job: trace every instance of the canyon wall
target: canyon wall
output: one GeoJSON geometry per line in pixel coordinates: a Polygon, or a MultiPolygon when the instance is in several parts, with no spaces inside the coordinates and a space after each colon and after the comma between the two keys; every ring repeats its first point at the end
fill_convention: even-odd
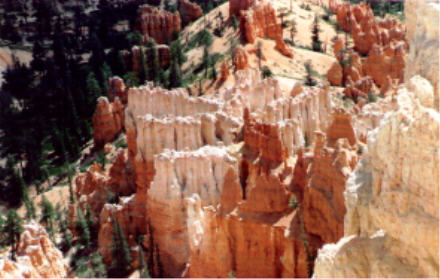
{"type": "Polygon", "coordinates": [[[34,221],[23,226],[23,232],[20,237],[17,252],[17,260],[13,261],[6,259],[0,259],[0,278],[66,278],[69,270],[61,252],[56,247],[49,237],[44,228],[39,224],[34,221]]]}
{"type": "Polygon", "coordinates": [[[399,89],[397,100],[398,109],[386,117],[367,139],[368,148],[347,183],[345,194],[347,213],[345,217],[344,237],[337,243],[324,246],[320,251],[315,266],[315,277],[438,277],[438,221],[439,215],[437,203],[438,199],[439,133],[440,115],[434,109],[434,96],[432,86],[419,77],[414,77],[407,84],[406,88],[399,89]]]}
{"type": "Polygon", "coordinates": [[[179,2],[179,12],[181,16],[182,21],[182,25],[185,26],[191,22],[196,20],[202,16],[203,12],[199,5],[188,0],[182,0],[180,1],[179,2]]]}
{"type": "Polygon", "coordinates": [[[94,141],[94,145],[98,147],[103,147],[105,143],[110,142],[115,139],[118,134],[122,131],[124,123],[124,107],[119,98],[115,98],[113,102],[109,102],[107,97],[100,97],[97,101],[97,106],[92,119],[94,133],[93,134],[94,141]]]}
{"type": "Polygon", "coordinates": [[[164,10],[160,10],[154,7],[147,5],[143,5],[139,7],[138,12],[137,25],[136,29],[144,36],[144,42],[149,38],[154,39],[157,44],[163,44],[173,40],[173,33],[181,31],[181,19],[179,13],[177,12],[173,14],[164,10]]]}

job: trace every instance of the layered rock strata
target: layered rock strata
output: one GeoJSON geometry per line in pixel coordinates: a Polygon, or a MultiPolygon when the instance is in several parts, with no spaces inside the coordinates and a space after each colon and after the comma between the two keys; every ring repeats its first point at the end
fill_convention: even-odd
{"type": "Polygon", "coordinates": [[[93,131],[94,145],[98,147],[103,147],[105,143],[110,142],[115,139],[118,134],[122,131],[124,123],[124,108],[119,98],[115,98],[113,102],[108,101],[107,97],[100,97],[97,101],[97,106],[92,119],[93,127],[93,131]]]}
{"type": "Polygon", "coordinates": [[[316,260],[315,277],[438,277],[438,229],[439,211],[436,203],[438,199],[439,133],[440,115],[434,109],[434,96],[432,86],[418,86],[414,85],[422,79],[416,76],[412,81],[413,85],[399,90],[396,99],[397,110],[386,117],[367,139],[368,148],[347,183],[345,198],[347,213],[345,217],[344,236],[338,243],[324,246],[316,260]]]}
{"type": "Polygon", "coordinates": [[[240,30],[247,42],[254,43],[257,37],[263,38],[268,37],[276,42],[275,48],[284,55],[293,58],[293,51],[284,43],[283,36],[283,31],[281,25],[277,21],[276,12],[271,3],[265,0],[255,1],[255,4],[249,7],[249,9],[241,11],[240,30]]]}
{"type": "Polygon", "coordinates": [[[182,24],[184,26],[185,26],[191,22],[194,21],[199,18],[203,15],[203,12],[199,5],[188,0],[183,0],[179,1],[179,12],[181,16],[182,24]]]}
{"type": "Polygon", "coordinates": [[[154,7],[147,5],[143,5],[138,8],[137,26],[137,30],[146,38],[150,38],[154,39],[157,44],[163,44],[173,40],[173,32],[180,32],[181,28],[181,21],[179,13],[171,13],[164,10],[160,10],[154,7]]]}
{"type": "Polygon", "coordinates": [[[64,260],[61,252],[56,247],[50,239],[44,228],[39,224],[34,221],[23,226],[24,231],[21,235],[18,245],[16,262],[5,259],[0,260],[0,278],[66,278],[68,274],[68,267],[64,260]]]}

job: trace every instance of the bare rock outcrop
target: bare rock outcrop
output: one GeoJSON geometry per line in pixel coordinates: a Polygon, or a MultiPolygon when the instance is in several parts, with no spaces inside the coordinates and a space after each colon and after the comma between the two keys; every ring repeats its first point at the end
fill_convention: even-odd
{"type": "Polygon", "coordinates": [[[235,67],[235,71],[240,70],[242,70],[250,67],[248,61],[248,56],[246,50],[241,46],[239,45],[235,47],[234,52],[234,57],[233,62],[235,67]]]}
{"type": "Polygon", "coordinates": [[[97,106],[92,119],[93,127],[94,131],[93,135],[94,141],[95,146],[100,147],[104,146],[104,144],[110,142],[122,131],[124,124],[124,108],[119,98],[115,98],[115,100],[110,103],[106,97],[100,97],[97,101],[97,106]]]}
{"type": "Polygon", "coordinates": [[[227,64],[225,60],[222,64],[221,69],[220,82],[223,82],[227,80],[230,74],[230,72],[227,64]]]}
{"type": "Polygon", "coordinates": [[[173,40],[173,32],[180,32],[181,28],[181,21],[179,13],[172,13],[162,10],[156,8],[148,5],[143,5],[138,8],[137,29],[138,31],[147,38],[151,38],[155,40],[155,42],[159,44],[163,44],[173,40]]]}
{"type": "Polygon", "coordinates": [[[184,26],[185,26],[191,22],[199,18],[203,15],[203,12],[199,5],[188,0],[182,0],[180,1],[179,2],[179,12],[181,16],[182,24],[184,26]]]}
{"type": "Polygon", "coordinates": [[[241,11],[241,17],[240,28],[243,35],[247,42],[254,43],[257,37],[263,38],[268,37],[276,42],[275,48],[284,55],[293,58],[293,52],[291,48],[284,43],[283,36],[283,31],[281,25],[277,21],[276,12],[271,3],[264,0],[260,0],[246,10],[241,11]]]}
{"type": "Polygon", "coordinates": [[[254,5],[254,3],[258,0],[230,0],[229,3],[229,13],[232,18],[233,14],[236,18],[239,18],[241,14],[240,12],[243,10],[247,10],[254,5]]]}
{"type": "Polygon", "coordinates": [[[0,260],[0,278],[66,278],[68,274],[68,267],[64,260],[62,253],[56,247],[50,239],[44,228],[39,224],[34,221],[23,226],[24,230],[20,237],[17,252],[17,262],[7,260],[9,259],[0,260]]]}
{"type": "Polygon", "coordinates": [[[409,80],[413,75],[419,75],[425,78],[431,83],[434,88],[435,103],[434,106],[437,111],[439,110],[439,26],[440,3],[434,0],[421,1],[413,0],[405,0],[405,22],[407,29],[406,35],[411,46],[408,53],[406,63],[411,66],[405,68],[405,80],[409,80]]]}
{"type": "Polygon", "coordinates": [[[439,213],[437,200],[439,196],[438,174],[439,162],[439,136],[440,116],[433,108],[434,98],[432,86],[416,86],[422,79],[415,76],[412,88],[400,88],[396,98],[397,110],[386,116],[378,128],[373,131],[367,140],[368,149],[364,151],[364,155],[347,182],[346,190],[344,194],[347,208],[344,227],[344,237],[336,244],[326,245],[319,253],[315,266],[315,277],[439,277],[438,242],[439,213]]]}
{"type": "Polygon", "coordinates": [[[124,106],[127,102],[127,89],[123,80],[123,79],[117,76],[115,76],[108,79],[108,93],[109,99],[112,103],[114,101],[116,97],[118,97],[124,106]]]}

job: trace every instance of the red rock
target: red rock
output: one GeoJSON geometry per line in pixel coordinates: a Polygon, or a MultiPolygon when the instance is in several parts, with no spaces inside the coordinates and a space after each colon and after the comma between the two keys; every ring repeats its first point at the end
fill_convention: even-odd
{"type": "Polygon", "coordinates": [[[336,109],[333,114],[333,121],[327,131],[327,136],[328,146],[335,147],[337,140],[343,138],[347,139],[351,146],[356,143],[356,138],[355,133],[353,127],[351,123],[351,116],[347,112],[342,109],[336,109]]]}
{"type": "Polygon", "coordinates": [[[230,0],[229,3],[229,12],[230,16],[234,15],[238,18],[239,18],[241,14],[240,12],[243,10],[247,10],[251,7],[253,6],[256,1],[257,0],[230,0]]]}
{"type": "Polygon", "coordinates": [[[180,32],[181,28],[181,21],[180,16],[177,12],[173,14],[169,12],[152,7],[148,5],[143,5],[138,8],[137,29],[142,35],[147,36],[154,39],[156,43],[161,44],[167,43],[169,41],[173,40],[173,32],[175,31],[180,32]]]}
{"type": "Polygon", "coordinates": [[[230,74],[228,66],[225,60],[222,64],[221,69],[220,81],[223,82],[227,80],[230,74]]]}
{"type": "Polygon", "coordinates": [[[335,61],[330,68],[327,73],[327,79],[332,86],[342,86],[343,80],[343,71],[342,67],[338,61],[335,61]]]}
{"type": "Polygon", "coordinates": [[[249,9],[241,12],[240,30],[247,42],[254,44],[257,37],[264,38],[269,38],[276,41],[276,49],[286,56],[293,58],[293,51],[284,43],[283,36],[283,31],[281,25],[277,21],[276,12],[271,3],[264,0],[263,1],[259,1],[249,9]]]}
{"type": "Polygon", "coordinates": [[[188,0],[180,0],[179,3],[179,12],[181,16],[182,24],[184,26],[193,21],[194,21],[199,18],[203,15],[203,12],[199,5],[188,0]]]}
{"type": "Polygon", "coordinates": [[[339,60],[337,61],[342,61],[343,57],[343,55],[341,52],[344,48],[344,40],[339,36],[335,36],[332,40],[333,44],[333,48],[334,56],[339,60]]]}
{"type": "MultiPolygon", "coordinates": [[[[318,237],[325,243],[332,243],[337,241],[343,236],[344,230],[344,216],[346,212],[343,193],[345,189],[345,184],[351,172],[354,168],[357,162],[356,147],[351,147],[346,138],[341,138],[336,142],[336,146],[331,147],[326,144],[326,138],[323,133],[317,132],[313,161],[310,167],[310,172],[309,183],[304,194],[303,209],[303,214],[305,229],[308,233],[312,234],[318,237]]],[[[340,136],[341,135],[335,135],[331,137],[340,136]]]]}
{"type": "Polygon", "coordinates": [[[111,102],[113,102],[117,96],[121,101],[125,106],[127,103],[127,89],[122,78],[115,76],[108,79],[108,95],[111,102]]]}
{"type": "Polygon", "coordinates": [[[374,94],[373,89],[374,83],[373,79],[369,76],[366,76],[355,82],[352,81],[350,77],[348,77],[348,79],[346,83],[346,88],[344,89],[344,93],[345,97],[353,99],[356,103],[359,99],[359,97],[367,98],[367,97],[370,92],[374,94]]]}
{"type": "Polygon", "coordinates": [[[100,97],[97,102],[97,106],[94,114],[92,119],[94,132],[94,142],[95,146],[99,147],[103,147],[105,143],[111,142],[118,134],[122,131],[124,123],[124,108],[118,97],[111,104],[106,97],[100,97]]]}
{"type": "Polygon", "coordinates": [[[21,234],[17,248],[17,257],[16,261],[11,261],[6,258],[4,259],[0,259],[0,278],[66,278],[68,275],[69,269],[63,258],[61,251],[59,251],[50,239],[43,226],[33,221],[23,226],[23,233],[21,234]]]}
{"type": "Polygon", "coordinates": [[[246,51],[242,46],[238,45],[236,47],[234,51],[234,61],[235,71],[244,69],[249,68],[248,60],[248,56],[246,51]]]}
{"type": "MultiPolygon", "coordinates": [[[[159,65],[162,68],[166,68],[170,65],[171,57],[171,52],[169,46],[165,45],[156,45],[156,48],[159,65]]],[[[140,67],[139,62],[140,64],[140,47],[135,45],[132,49],[131,54],[132,63],[133,67],[133,72],[138,73],[140,67]]],[[[142,48],[144,55],[146,65],[147,69],[148,67],[152,67],[152,61],[148,61],[147,56],[148,58],[149,52],[153,50],[143,47],[142,48]]]]}

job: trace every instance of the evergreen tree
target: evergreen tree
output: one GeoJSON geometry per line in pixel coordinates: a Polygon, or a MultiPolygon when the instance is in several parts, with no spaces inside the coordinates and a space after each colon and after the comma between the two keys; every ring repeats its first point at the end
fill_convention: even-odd
{"type": "Polygon", "coordinates": [[[5,234],[6,234],[5,244],[11,246],[11,260],[15,260],[20,236],[23,230],[22,224],[23,222],[22,220],[15,210],[10,209],[7,213],[7,218],[3,229],[5,234]]]}
{"type": "Polygon", "coordinates": [[[176,39],[178,40],[173,41],[170,45],[171,56],[176,59],[177,62],[180,68],[187,60],[187,57],[183,51],[183,47],[182,47],[180,39],[176,39]]]}
{"type": "Polygon", "coordinates": [[[170,69],[169,80],[169,88],[175,88],[182,87],[183,85],[183,84],[180,72],[178,65],[174,58],[171,63],[170,69]]]}
{"type": "Polygon", "coordinates": [[[208,72],[209,67],[211,63],[211,59],[207,45],[206,47],[205,45],[202,60],[202,64],[205,71],[205,75],[204,73],[205,78],[207,78],[208,72]]]}
{"type": "Polygon", "coordinates": [[[40,204],[41,210],[41,214],[40,221],[46,228],[51,238],[53,238],[54,230],[54,223],[55,213],[54,208],[51,202],[47,200],[45,196],[43,194],[42,199],[42,200],[40,204]]]}
{"type": "Polygon", "coordinates": [[[140,83],[143,84],[144,84],[146,80],[150,78],[148,68],[147,70],[146,62],[144,54],[144,49],[145,48],[141,47],[139,49],[139,63],[138,78],[140,83]]]}
{"type": "Polygon", "coordinates": [[[93,253],[91,257],[91,264],[94,275],[91,277],[98,278],[105,278],[107,274],[107,272],[105,264],[103,262],[102,256],[98,253],[93,253]]]}
{"type": "Polygon", "coordinates": [[[160,69],[159,74],[159,82],[163,88],[167,88],[168,84],[167,80],[167,76],[164,70],[162,69],[160,69]]]}
{"type": "Polygon", "coordinates": [[[77,218],[75,222],[75,226],[77,231],[81,233],[80,234],[78,238],[78,243],[84,247],[82,248],[88,248],[91,242],[91,238],[89,228],[87,224],[87,222],[82,211],[80,207],[78,205],[77,210],[77,218]]]}
{"type": "Polygon", "coordinates": [[[215,67],[215,63],[212,63],[211,67],[212,65],[212,76],[213,80],[217,80],[217,72],[215,67]]]}
{"type": "Polygon", "coordinates": [[[86,213],[85,218],[87,225],[89,229],[91,240],[97,239],[97,232],[95,228],[94,221],[94,216],[93,212],[92,212],[89,204],[87,204],[86,209],[86,213]]]}
{"type": "Polygon", "coordinates": [[[101,68],[101,72],[100,70],[102,76],[103,82],[102,88],[103,88],[105,94],[107,94],[108,90],[108,79],[112,76],[112,72],[110,67],[109,66],[105,61],[101,68]]]}
{"type": "Polygon", "coordinates": [[[261,69],[261,61],[263,57],[262,48],[262,44],[260,40],[257,44],[256,55],[258,57],[258,61],[259,69],[261,69]]]}
{"type": "Polygon", "coordinates": [[[34,71],[39,72],[41,73],[45,71],[46,67],[46,58],[47,52],[44,47],[42,42],[38,40],[34,42],[34,43],[32,51],[32,56],[31,67],[34,71]]]}
{"type": "Polygon", "coordinates": [[[124,233],[120,225],[113,215],[113,220],[112,253],[113,262],[110,270],[109,271],[109,277],[123,277],[127,275],[131,268],[131,257],[129,248],[127,242],[126,242],[124,233]]]}
{"type": "Polygon", "coordinates": [[[147,47],[147,51],[148,55],[147,60],[150,64],[148,78],[156,83],[159,81],[159,72],[160,68],[158,58],[157,49],[155,44],[153,40],[149,40],[146,45],[147,47]]]}
{"type": "MultiPolygon", "coordinates": [[[[26,213],[26,218],[29,219],[35,219],[36,217],[36,211],[33,199],[29,198],[28,192],[26,188],[25,192],[24,205],[25,205],[26,213]]],[[[21,180],[23,180],[22,178],[21,180]]],[[[23,182],[24,184],[24,181],[23,182]]]]}
{"type": "Polygon", "coordinates": [[[297,32],[296,23],[295,19],[292,19],[290,25],[291,25],[290,28],[290,33],[292,45],[295,45],[294,38],[297,32]]]}
{"type": "Polygon", "coordinates": [[[145,258],[142,245],[143,239],[142,237],[139,237],[138,244],[138,249],[139,253],[138,254],[138,268],[140,276],[140,278],[151,278],[145,258]]]}
{"type": "Polygon", "coordinates": [[[316,85],[316,81],[313,78],[313,77],[315,74],[315,72],[312,67],[311,62],[309,59],[304,65],[305,66],[306,74],[305,81],[305,85],[312,86],[316,85]]]}
{"type": "Polygon", "coordinates": [[[320,31],[318,17],[319,16],[315,15],[312,28],[312,47],[313,51],[317,51],[321,52],[322,50],[322,43],[319,37],[319,33],[320,31]]]}
{"type": "Polygon", "coordinates": [[[95,100],[100,96],[102,95],[102,92],[98,82],[96,79],[95,75],[92,71],[88,74],[87,79],[87,91],[89,92],[89,96],[95,100]]]}

